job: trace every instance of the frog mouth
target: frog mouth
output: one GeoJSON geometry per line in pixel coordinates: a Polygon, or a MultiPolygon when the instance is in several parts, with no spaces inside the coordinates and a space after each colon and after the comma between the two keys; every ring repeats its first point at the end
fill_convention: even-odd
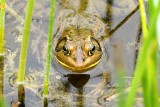
{"type": "Polygon", "coordinates": [[[66,64],[58,59],[57,57],[56,59],[60,65],[61,65],[65,68],[72,71],[73,72],[81,73],[85,72],[90,69],[96,66],[100,61],[100,59],[94,63],[90,65],[85,67],[84,65],[80,65],[76,67],[71,66],[67,64],[66,64]]]}

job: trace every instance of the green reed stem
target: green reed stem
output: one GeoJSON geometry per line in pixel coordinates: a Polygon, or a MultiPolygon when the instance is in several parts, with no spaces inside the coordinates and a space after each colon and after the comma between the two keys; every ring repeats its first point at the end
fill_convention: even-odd
{"type": "Polygon", "coordinates": [[[18,82],[22,83],[23,82],[24,82],[25,77],[26,61],[28,49],[29,40],[30,36],[30,29],[31,25],[32,17],[34,6],[34,4],[35,0],[28,0],[27,4],[25,20],[24,24],[23,35],[21,46],[20,57],[19,63],[18,76],[18,82]]]}
{"type": "Polygon", "coordinates": [[[118,107],[123,107],[124,103],[126,99],[125,96],[126,98],[126,93],[124,91],[125,87],[125,83],[124,78],[125,74],[124,69],[119,69],[117,73],[119,75],[117,76],[118,82],[118,93],[119,91],[118,100],[119,100],[118,103],[118,107]]]}
{"type": "MultiPolygon", "coordinates": [[[[148,2],[150,3],[149,8],[149,13],[152,13],[152,11],[155,11],[157,9],[158,10],[159,6],[158,2],[160,2],[159,0],[149,0],[148,2]]],[[[157,28],[156,31],[157,29],[157,38],[159,47],[159,51],[160,50],[160,11],[157,12],[159,12],[158,14],[157,25],[156,24],[157,28]]],[[[151,14],[149,15],[152,16],[151,14]]]]}
{"type": "Polygon", "coordinates": [[[4,99],[3,90],[3,85],[4,71],[4,55],[3,57],[4,53],[4,37],[5,23],[4,25],[5,19],[5,0],[0,0],[0,106],[5,107],[6,107],[6,104],[4,99]]]}
{"type": "MultiPolygon", "coordinates": [[[[143,0],[139,0],[140,8],[141,19],[142,23],[143,35],[144,35],[143,42],[138,59],[136,66],[135,73],[135,74],[132,81],[130,92],[127,99],[126,103],[126,107],[132,107],[135,97],[137,88],[140,84],[140,80],[142,80],[143,95],[144,101],[146,107],[159,107],[157,106],[158,102],[158,95],[157,76],[157,47],[156,32],[155,28],[156,29],[157,18],[158,16],[157,12],[160,9],[152,11],[152,17],[150,17],[149,32],[148,31],[146,28],[147,28],[145,13],[144,5],[143,0]]],[[[158,5],[160,5],[159,3],[158,5]]]]}
{"type": "Polygon", "coordinates": [[[146,37],[148,32],[147,25],[146,10],[145,12],[144,0],[137,0],[139,1],[140,9],[141,21],[142,25],[142,29],[144,40],[146,37]]]}
{"type": "MultiPolygon", "coordinates": [[[[146,56],[145,52],[147,51],[147,43],[148,45],[147,41],[142,41],[144,42],[141,51],[140,49],[140,54],[139,54],[137,63],[136,65],[135,74],[132,81],[130,92],[127,99],[126,106],[127,107],[131,107],[134,101],[135,96],[136,94],[136,90],[140,82],[141,78],[142,77],[145,65],[146,64],[142,62],[146,62],[146,56]]],[[[142,24],[143,34],[144,36],[145,34],[144,38],[146,37],[148,30],[147,32],[146,25],[146,21],[145,10],[143,0],[139,0],[140,11],[142,24]]]]}
{"type": "Polygon", "coordinates": [[[157,37],[159,48],[159,52],[160,50],[160,11],[159,14],[157,24],[157,37]]]}
{"type": "Polygon", "coordinates": [[[0,0],[0,54],[4,54],[4,29],[6,28],[4,28],[5,14],[5,0],[0,0]]]}
{"type": "Polygon", "coordinates": [[[0,96],[0,107],[7,107],[6,103],[5,102],[4,98],[1,98],[0,96]]]}
{"type": "Polygon", "coordinates": [[[53,30],[54,16],[54,10],[55,0],[51,0],[50,13],[49,25],[47,26],[49,26],[48,31],[48,49],[46,61],[46,70],[44,83],[44,87],[43,94],[44,96],[48,95],[48,89],[49,83],[50,69],[51,57],[51,55],[52,51],[51,53],[52,49],[52,40],[53,30]]]}

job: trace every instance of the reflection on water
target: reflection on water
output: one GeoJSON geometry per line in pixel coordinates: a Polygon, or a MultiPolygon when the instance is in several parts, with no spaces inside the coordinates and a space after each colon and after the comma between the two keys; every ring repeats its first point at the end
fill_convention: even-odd
{"type": "Polygon", "coordinates": [[[18,88],[18,102],[20,103],[19,106],[21,107],[25,107],[25,90],[23,85],[19,85],[18,88]]]}
{"type": "Polygon", "coordinates": [[[43,107],[48,107],[48,101],[46,97],[43,99],[43,107]]]}
{"type": "Polygon", "coordinates": [[[3,80],[4,76],[3,78],[4,74],[4,56],[0,56],[0,96],[3,96],[3,80]]]}
{"type": "Polygon", "coordinates": [[[79,88],[78,90],[77,88],[77,94],[79,94],[79,96],[77,96],[76,100],[77,98],[77,102],[79,102],[79,105],[76,107],[83,107],[84,105],[84,99],[83,92],[83,88],[79,88]]]}
{"type": "Polygon", "coordinates": [[[68,77],[68,80],[74,87],[79,88],[83,87],[88,81],[90,79],[90,75],[86,74],[69,74],[65,76],[68,77]]]}
{"type": "MultiPolygon", "coordinates": [[[[84,12],[90,15],[88,16],[96,15],[98,19],[92,17],[91,19],[83,18],[85,19],[81,21],[85,23],[84,24],[89,23],[87,27],[91,27],[95,30],[95,34],[100,35],[104,33],[105,31],[103,27],[105,26],[109,30],[116,28],[115,33],[109,38],[100,43],[105,47],[103,47],[104,57],[102,58],[102,62],[98,65],[96,69],[90,71],[83,74],[74,74],[69,72],[65,70],[55,62],[52,63],[56,64],[51,68],[50,84],[49,88],[50,92],[47,99],[37,97],[37,91],[40,95],[39,89],[43,89],[44,72],[45,66],[47,33],[49,13],[49,0],[39,0],[35,5],[35,9],[32,26],[27,63],[26,74],[26,80],[30,82],[23,85],[25,86],[20,85],[19,87],[13,85],[15,82],[16,75],[12,76],[17,72],[19,58],[19,54],[22,32],[25,11],[24,7],[27,0],[24,0],[24,2],[16,0],[7,0],[6,27],[6,39],[5,37],[6,42],[5,46],[10,50],[6,52],[5,63],[4,86],[0,83],[1,93],[5,95],[8,105],[15,107],[19,105],[19,106],[24,107],[55,107],[59,106],[70,107],[91,107],[115,106],[117,98],[117,91],[115,87],[116,81],[115,75],[116,67],[113,62],[114,58],[114,50],[117,50],[115,54],[121,52],[121,62],[125,68],[127,72],[126,77],[126,87],[129,86],[131,77],[133,73],[134,68],[135,54],[138,49],[136,45],[131,45],[138,38],[136,37],[137,33],[139,24],[139,14],[137,11],[130,19],[129,17],[127,22],[125,21],[120,25],[121,27],[117,30],[116,26],[137,6],[136,0],[129,0],[130,3],[126,4],[125,0],[121,0],[121,2],[117,0],[76,0],[58,0],[56,4],[55,23],[55,33],[59,26],[61,27],[62,28],[70,25],[69,21],[61,25],[60,26],[57,19],[65,20],[64,16],[71,12],[71,8],[72,9],[78,10],[80,14],[84,12]],[[108,86],[104,86],[101,91],[104,93],[100,94],[90,93],[94,90],[100,88],[98,84],[102,82],[102,75],[103,71],[111,72],[111,85],[109,89],[108,86]],[[97,23],[95,27],[95,20],[102,21],[105,21],[101,24],[97,23]],[[78,8],[79,4],[84,5],[78,8]],[[88,22],[92,19],[93,23],[88,22]],[[12,83],[13,86],[9,85],[12,83]]],[[[3,77],[3,72],[0,76],[3,77]]],[[[77,24],[78,22],[73,23],[77,24]]],[[[74,17],[72,17],[74,21],[74,17]]]]}
{"type": "Polygon", "coordinates": [[[3,101],[4,98],[3,87],[4,83],[3,85],[4,72],[4,56],[2,55],[0,55],[0,104],[3,104],[4,99],[3,101]]]}
{"type": "Polygon", "coordinates": [[[23,85],[19,85],[18,88],[18,100],[17,100],[11,102],[11,107],[25,107],[25,90],[23,85]]]}

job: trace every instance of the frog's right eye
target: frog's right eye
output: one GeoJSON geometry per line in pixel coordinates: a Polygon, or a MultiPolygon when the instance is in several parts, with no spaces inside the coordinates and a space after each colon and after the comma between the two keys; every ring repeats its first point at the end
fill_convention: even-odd
{"type": "Polygon", "coordinates": [[[64,49],[64,47],[67,41],[67,39],[68,38],[64,37],[60,39],[59,39],[55,49],[56,52],[58,52],[64,49]]]}
{"type": "Polygon", "coordinates": [[[66,48],[66,45],[63,46],[63,51],[65,51],[65,52],[69,50],[66,48]]]}
{"type": "Polygon", "coordinates": [[[70,51],[68,49],[66,45],[63,46],[63,51],[65,55],[70,55],[70,51]]]}
{"type": "Polygon", "coordinates": [[[94,45],[93,45],[91,49],[90,49],[88,54],[91,56],[93,55],[96,48],[94,45]]]}

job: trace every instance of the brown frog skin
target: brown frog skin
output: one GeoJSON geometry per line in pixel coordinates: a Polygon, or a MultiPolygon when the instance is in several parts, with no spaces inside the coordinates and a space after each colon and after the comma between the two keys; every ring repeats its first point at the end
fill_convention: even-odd
{"type": "Polygon", "coordinates": [[[94,35],[92,31],[88,29],[84,28],[77,29],[74,25],[73,27],[65,29],[57,43],[55,50],[55,55],[58,62],[65,68],[71,71],[80,73],[85,72],[96,66],[99,62],[101,58],[102,54],[102,50],[98,40],[95,37],[94,39],[94,35]]]}

